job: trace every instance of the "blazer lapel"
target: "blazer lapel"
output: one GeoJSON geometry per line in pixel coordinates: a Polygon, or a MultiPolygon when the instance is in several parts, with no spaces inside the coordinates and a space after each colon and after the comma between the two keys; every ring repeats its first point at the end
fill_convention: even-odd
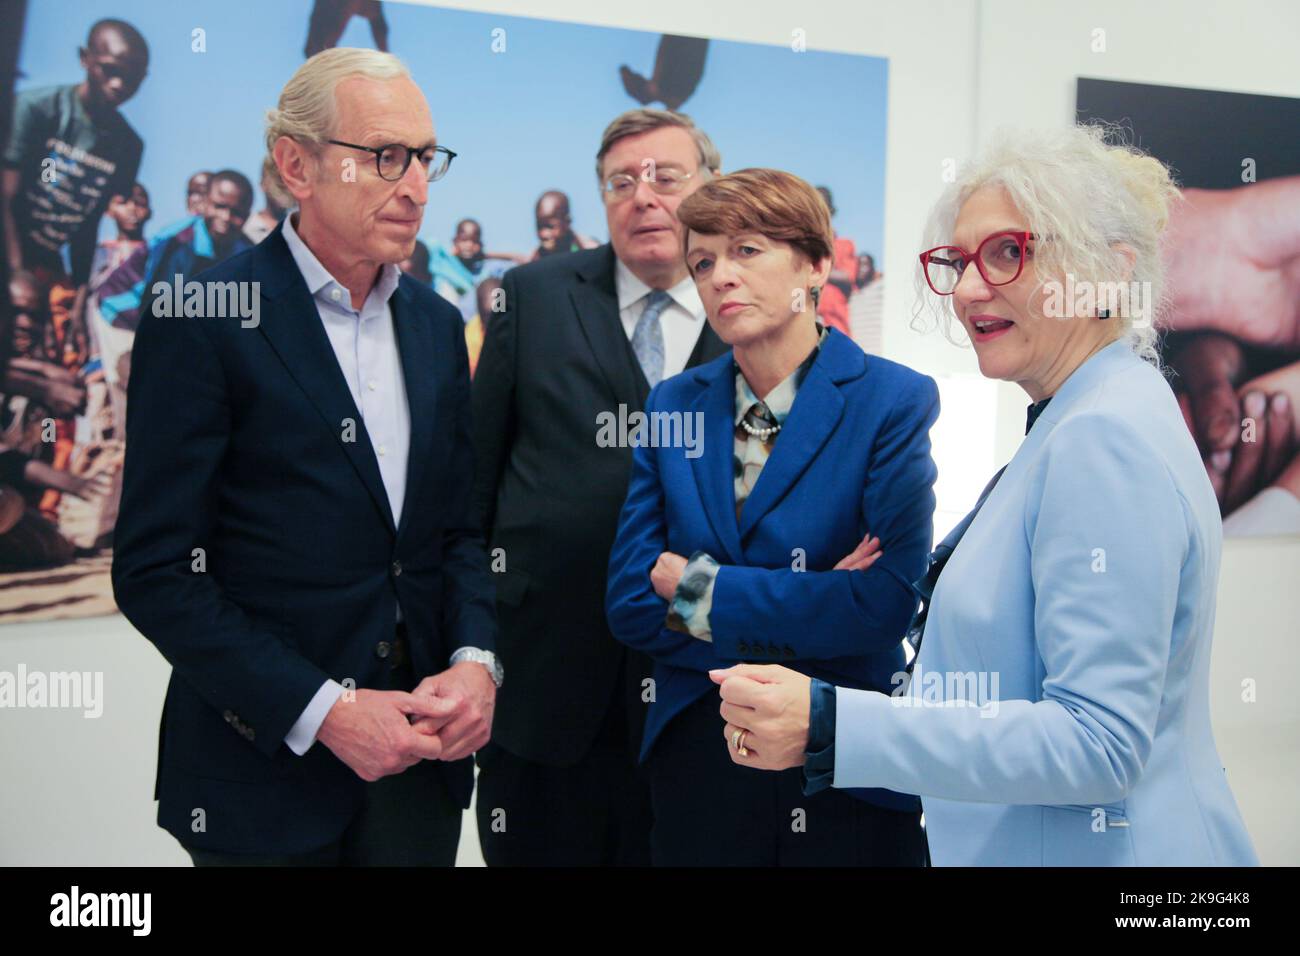
{"type": "Polygon", "coordinates": [[[742,541],[762,518],[776,506],[820,451],[844,414],[845,401],[836,383],[839,345],[833,332],[823,345],[823,351],[807,374],[798,391],[795,401],[756,483],[740,513],[739,532],[742,541]]]}
{"type": "Polygon", "coordinates": [[[260,284],[262,298],[268,303],[258,327],[288,371],[317,409],[328,430],[359,477],[389,528],[395,534],[396,527],[372,445],[327,335],[316,305],[283,237],[281,225],[255,248],[252,273],[260,284]],[[354,441],[344,441],[345,423],[349,419],[354,425],[354,441]]]}
{"type": "Polygon", "coordinates": [[[406,388],[410,418],[410,439],[407,474],[402,514],[399,518],[399,535],[414,509],[424,471],[431,454],[434,425],[438,411],[436,399],[439,376],[445,373],[430,334],[429,319],[418,314],[414,301],[407,289],[408,278],[403,276],[391,299],[390,303],[406,388]]]}
{"type": "Polygon", "coordinates": [[[692,412],[702,413],[706,429],[703,441],[703,454],[691,460],[692,469],[705,511],[716,536],[725,550],[728,563],[741,564],[742,550],[735,509],[734,474],[734,379],[732,362],[723,362],[711,379],[703,372],[697,373],[698,380],[707,382],[707,388],[698,395],[692,405],[692,412]]]}
{"type": "Polygon", "coordinates": [[[596,360],[617,401],[627,406],[629,411],[643,409],[650,387],[632,355],[620,318],[614,278],[615,271],[613,248],[607,245],[602,248],[603,255],[592,259],[577,270],[578,282],[570,289],[570,298],[578,319],[596,360]]]}

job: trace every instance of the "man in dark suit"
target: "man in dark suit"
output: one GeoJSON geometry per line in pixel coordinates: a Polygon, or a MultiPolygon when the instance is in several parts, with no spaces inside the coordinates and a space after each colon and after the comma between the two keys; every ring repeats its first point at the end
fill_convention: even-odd
{"type": "Polygon", "coordinates": [[[479,753],[478,826],[484,856],[489,865],[648,865],[651,816],[647,786],[636,765],[646,706],[656,693],[648,660],[613,640],[604,617],[606,569],[632,465],[627,442],[599,441],[599,418],[639,412],[653,383],[722,354],[727,348],[712,332],[685,263],[676,206],[703,181],[720,171],[720,156],[708,137],[683,115],[645,108],[622,114],[607,127],[596,159],[607,216],[610,244],[525,265],[505,274],[504,309],[492,317],[476,373],[473,396],[478,467],[475,496],[489,540],[497,588],[501,657],[512,678],[499,697],[492,743],[479,753]]]}
{"type": "Polygon", "coordinates": [[[280,177],[300,209],[257,246],[193,278],[208,302],[204,316],[175,313],[172,289],[149,289],[134,347],[124,482],[113,571],[116,600],[125,614],[173,665],[162,721],[156,793],[160,824],[176,836],[198,864],[452,864],[473,781],[472,752],[488,740],[497,683],[492,582],[471,505],[472,451],[466,350],[458,311],[397,269],[414,244],[430,183],[444,174],[449,155],[438,150],[428,104],[397,58],[372,51],[333,49],[312,58],[290,79],[268,121],[267,141],[280,177]],[[332,115],[312,96],[323,88],[334,93],[332,115]]]}

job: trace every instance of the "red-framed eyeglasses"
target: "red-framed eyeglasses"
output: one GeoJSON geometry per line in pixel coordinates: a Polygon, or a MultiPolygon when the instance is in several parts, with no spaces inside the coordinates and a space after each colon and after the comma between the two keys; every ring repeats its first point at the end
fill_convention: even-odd
{"type": "Polygon", "coordinates": [[[973,254],[955,245],[938,246],[919,255],[928,285],[938,295],[952,295],[967,265],[973,260],[984,282],[991,286],[1006,285],[1016,280],[1022,272],[1028,241],[1035,238],[1033,232],[1006,230],[991,234],[983,240],[973,254]]]}

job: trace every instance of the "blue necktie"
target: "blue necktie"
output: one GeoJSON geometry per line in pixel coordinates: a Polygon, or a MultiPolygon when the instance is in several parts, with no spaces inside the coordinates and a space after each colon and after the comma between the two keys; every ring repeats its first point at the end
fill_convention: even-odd
{"type": "Polygon", "coordinates": [[[672,301],[671,296],[663,290],[652,290],[634,330],[631,342],[632,347],[649,385],[653,387],[663,379],[665,359],[665,348],[660,315],[672,301]]]}

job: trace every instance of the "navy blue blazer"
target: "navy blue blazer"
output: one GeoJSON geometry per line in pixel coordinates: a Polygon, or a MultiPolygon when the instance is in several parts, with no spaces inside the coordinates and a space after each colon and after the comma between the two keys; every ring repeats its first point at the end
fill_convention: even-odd
{"type": "Polygon", "coordinates": [[[735,367],[731,353],[661,382],[649,394],[646,411],[703,413],[703,453],[691,459],[684,448],[635,448],[633,474],[610,558],[606,610],[613,635],[654,658],[654,700],[649,706],[641,754],[644,762],[669,720],[704,695],[717,692],[706,671],[740,662],[779,663],[842,686],[889,690],[892,675],[904,668],[902,639],[916,604],[911,582],[923,574],[931,545],[936,469],[930,454],[929,430],[940,410],[935,381],[904,366],[866,353],[842,333],[832,329],[802,384],[770,456],[737,521],[733,480],[735,367]],[[685,555],[704,550],[719,562],[710,616],[712,643],[664,627],[668,604],[655,594],[648,575],[662,551],[685,555]],[[869,531],[881,539],[883,555],[866,572],[830,571],[869,531]]]}
{"type": "MultiPolygon", "coordinates": [[[[390,301],[410,410],[410,448],[403,514],[392,515],[373,448],[305,282],[278,227],[262,244],[190,279],[260,283],[260,322],[245,329],[238,318],[169,318],[154,316],[147,290],[132,358],[123,492],[116,529],[113,580],[117,605],[173,666],[161,723],[156,791],[160,824],[189,845],[226,852],[295,853],[323,845],[339,836],[364,798],[364,782],[321,743],[297,757],[282,740],[327,677],[362,688],[380,686],[379,641],[392,641],[398,604],[407,625],[416,680],[447,668],[450,653],[464,644],[495,651],[494,588],[470,499],[473,473],[467,357],[460,314],[428,288],[403,275],[390,301]],[[194,808],[206,810],[206,829],[194,829],[194,808]],[[206,567],[197,571],[195,548],[202,548],[206,567]],[[348,419],[355,423],[355,441],[344,437],[348,419]]],[[[454,800],[467,807],[472,786],[472,759],[423,763],[407,771],[439,776],[454,800]]]]}

